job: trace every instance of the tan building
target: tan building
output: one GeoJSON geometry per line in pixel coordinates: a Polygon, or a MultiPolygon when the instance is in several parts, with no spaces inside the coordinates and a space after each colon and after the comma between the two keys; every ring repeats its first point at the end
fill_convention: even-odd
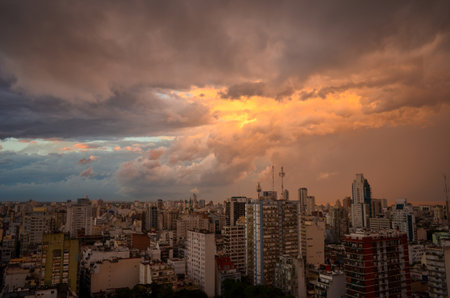
{"type": "Polygon", "coordinates": [[[324,245],[325,237],[325,222],[318,219],[319,218],[315,218],[311,220],[306,220],[303,222],[305,231],[305,241],[306,253],[305,255],[306,259],[306,263],[311,265],[318,266],[324,263],[325,255],[325,249],[324,245]]]}
{"type": "Polygon", "coordinates": [[[111,292],[116,289],[125,288],[132,288],[139,283],[139,269],[141,258],[130,258],[128,259],[108,260],[95,264],[93,269],[91,272],[91,295],[101,292],[111,292]]]}

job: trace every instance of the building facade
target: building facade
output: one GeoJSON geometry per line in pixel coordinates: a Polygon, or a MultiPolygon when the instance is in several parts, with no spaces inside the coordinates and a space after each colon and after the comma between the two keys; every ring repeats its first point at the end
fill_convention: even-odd
{"type": "Polygon", "coordinates": [[[213,297],[215,294],[215,254],[216,250],[215,241],[215,234],[207,231],[188,231],[186,244],[187,254],[187,277],[200,286],[209,297],[213,297]]]}
{"type": "Polygon", "coordinates": [[[411,297],[411,287],[409,265],[407,237],[405,233],[391,230],[375,233],[360,231],[346,235],[344,244],[345,248],[345,262],[344,269],[346,277],[346,289],[347,297],[411,297]]]}
{"type": "Polygon", "coordinates": [[[80,252],[79,247],[79,241],[76,239],[71,239],[66,235],[62,233],[58,233],[54,234],[46,234],[43,236],[41,260],[41,286],[52,286],[60,284],[67,284],[73,292],[77,292],[78,282],[78,264],[80,252]]]}
{"type": "Polygon", "coordinates": [[[267,197],[262,199],[253,201],[246,205],[246,251],[247,275],[254,284],[273,284],[275,277],[275,268],[276,264],[279,260],[280,256],[285,255],[296,257],[300,256],[300,231],[301,217],[299,216],[300,210],[300,205],[298,201],[275,200],[276,196],[267,197]]]}

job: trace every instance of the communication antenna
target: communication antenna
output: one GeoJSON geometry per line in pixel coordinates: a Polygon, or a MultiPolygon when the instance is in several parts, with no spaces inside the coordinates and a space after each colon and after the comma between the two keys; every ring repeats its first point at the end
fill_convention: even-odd
{"type": "Polygon", "coordinates": [[[281,176],[281,195],[283,199],[284,193],[284,186],[283,182],[285,175],[285,173],[282,165],[281,170],[279,173],[280,178],[281,176]]]}
{"type": "Polygon", "coordinates": [[[258,182],[257,185],[257,190],[256,188],[258,195],[258,199],[260,199],[260,194],[262,190],[261,187],[260,182],[258,182]]]}
{"type": "Polygon", "coordinates": [[[274,167],[272,164],[272,191],[276,190],[275,189],[274,182],[274,167]]]}

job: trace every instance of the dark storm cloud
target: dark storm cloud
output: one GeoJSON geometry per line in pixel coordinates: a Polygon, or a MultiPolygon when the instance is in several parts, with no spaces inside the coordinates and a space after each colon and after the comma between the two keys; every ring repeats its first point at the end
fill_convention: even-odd
{"type": "Polygon", "coordinates": [[[259,96],[264,95],[264,90],[265,84],[260,82],[258,83],[244,83],[233,85],[228,88],[227,92],[223,92],[220,94],[222,98],[233,99],[238,99],[242,96],[247,96],[245,97],[254,96],[259,96]]]}
{"type": "Polygon", "coordinates": [[[0,61],[4,77],[12,80],[14,88],[29,94],[54,96],[74,100],[98,101],[111,97],[119,90],[139,85],[167,88],[188,88],[193,85],[211,85],[231,86],[225,96],[261,94],[265,89],[258,83],[250,88],[247,82],[257,80],[275,86],[280,85],[284,88],[275,94],[290,95],[289,88],[297,88],[312,75],[339,70],[338,75],[365,72],[364,65],[358,62],[364,55],[389,48],[401,51],[406,54],[431,42],[438,36],[442,39],[441,47],[448,47],[449,1],[418,2],[404,1],[367,2],[355,1],[334,2],[266,1],[251,2],[235,1],[135,1],[120,2],[100,1],[93,2],[42,1],[3,1],[0,5],[0,61]],[[359,63],[360,69],[348,69],[359,63]]]}
{"type": "Polygon", "coordinates": [[[196,103],[191,104],[173,95],[168,95],[163,98],[158,96],[154,90],[133,90],[115,95],[105,101],[80,104],[64,101],[60,99],[50,97],[34,99],[0,88],[0,138],[14,137],[27,138],[47,138],[51,137],[72,138],[84,138],[134,136],[153,134],[164,134],[174,129],[200,125],[209,121],[206,107],[196,103]]]}

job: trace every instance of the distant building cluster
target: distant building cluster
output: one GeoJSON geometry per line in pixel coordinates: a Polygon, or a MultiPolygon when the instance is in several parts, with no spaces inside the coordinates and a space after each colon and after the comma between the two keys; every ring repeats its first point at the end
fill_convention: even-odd
{"type": "MultiPolygon", "coordinates": [[[[239,196],[229,198],[222,202],[206,202],[193,194],[189,199],[176,201],[110,202],[85,198],[64,202],[4,202],[0,204],[0,268],[2,297],[112,297],[124,289],[132,289],[137,286],[161,285],[174,291],[187,290],[201,290],[209,297],[221,297],[226,291],[226,281],[272,286],[293,297],[447,297],[450,286],[450,237],[448,211],[445,205],[424,205],[414,206],[405,199],[399,199],[393,204],[388,204],[387,199],[373,198],[370,184],[363,174],[357,174],[352,184],[352,196],[337,200],[334,205],[318,205],[306,187],[299,187],[297,197],[291,197],[283,185],[280,197],[274,189],[265,191],[259,184],[254,198],[239,196]]],[[[282,169],[281,180],[286,175],[282,169]]]]}

